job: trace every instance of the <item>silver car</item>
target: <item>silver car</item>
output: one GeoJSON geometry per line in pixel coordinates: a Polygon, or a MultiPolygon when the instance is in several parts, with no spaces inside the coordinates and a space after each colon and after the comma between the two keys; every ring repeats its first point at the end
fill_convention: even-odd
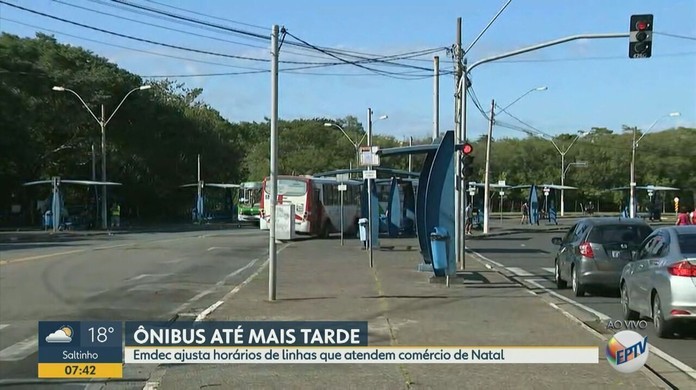
{"type": "Polygon", "coordinates": [[[552,239],[552,243],[559,246],[555,261],[555,282],[559,289],[566,288],[569,280],[575,296],[584,296],[588,290],[599,288],[604,289],[608,288],[616,290],[624,267],[628,263],[643,241],[652,233],[653,229],[641,219],[626,219],[593,217],[580,219],[567,233],[565,237],[556,237],[552,239]]]}
{"type": "Polygon", "coordinates": [[[625,319],[633,320],[643,317],[652,318],[657,335],[662,338],[672,336],[678,325],[689,323],[693,329],[696,323],[696,226],[673,226],[656,229],[642,244],[637,254],[625,267],[622,273],[620,284],[622,308],[625,319]]]}

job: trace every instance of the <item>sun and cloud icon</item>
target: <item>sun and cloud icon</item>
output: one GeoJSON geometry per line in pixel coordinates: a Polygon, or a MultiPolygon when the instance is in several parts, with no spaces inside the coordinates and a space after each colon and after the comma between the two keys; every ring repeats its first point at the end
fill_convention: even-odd
{"type": "Polygon", "coordinates": [[[48,335],[44,340],[48,343],[69,343],[72,341],[72,337],[74,333],[72,328],[70,326],[64,325],[54,332],[48,335]]]}

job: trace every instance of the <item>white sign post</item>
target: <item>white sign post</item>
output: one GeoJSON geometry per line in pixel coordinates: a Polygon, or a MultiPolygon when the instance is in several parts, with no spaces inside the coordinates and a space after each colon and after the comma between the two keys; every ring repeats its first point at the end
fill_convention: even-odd
{"type": "MultiPolygon", "coordinates": [[[[501,224],[503,221],[503,200],[505,193],[504,189],[499,191],[500,201],[500,214],[501,224]]],[[[503,183],[502,185],[504,185],[503,183]]]]}
{"type": "Polygon", "coordinates": [[[349,174],[336,174],[336,181],[342,184],[338,184],[338,190],[340,193],[340,222],[341,226],[340,228],[341,246],[345,245],[344,244],[344,193],[347,189],[347,185],[345,184],[350,178],[349,174]]]}
{"type": "Polygon", "coordinates": [[[275,233],[276,239],[289,241],[296,239],[295,230],[295,204],[276,205],[276,214],[275,233]]]}

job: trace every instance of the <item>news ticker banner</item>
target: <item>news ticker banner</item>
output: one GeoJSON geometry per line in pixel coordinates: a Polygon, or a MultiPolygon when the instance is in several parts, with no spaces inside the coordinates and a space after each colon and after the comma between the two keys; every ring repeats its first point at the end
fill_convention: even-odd
{"type": "Polygon", "coordinates": [[[247,322],[101,322],[60,322],[39,322],[39,357],[38,370],[40,378],[122,378],[124,364],[231,364],[258,364],[347,363],[408,364],[467,363],[550,364],[557,363],[580,364],[598,364],[600,348],[593,346],[566,347],[544,346],[388,346],[368,345],[368,322],[325,321],[247,322]]]}

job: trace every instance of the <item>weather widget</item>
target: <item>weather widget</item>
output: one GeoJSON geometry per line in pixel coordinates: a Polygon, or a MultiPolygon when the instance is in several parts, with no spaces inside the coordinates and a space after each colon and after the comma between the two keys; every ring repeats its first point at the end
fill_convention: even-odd
{"type": "Polygon", "coordinates": [[[123,362],[122,344],[123,338],[122,323],[114,321],[90,321],[86,322],[68,321],[40,321],[38,329],[39,346],[38,373],[38,378],[122,378],[123,374],[122,366],[123,362]]]}

